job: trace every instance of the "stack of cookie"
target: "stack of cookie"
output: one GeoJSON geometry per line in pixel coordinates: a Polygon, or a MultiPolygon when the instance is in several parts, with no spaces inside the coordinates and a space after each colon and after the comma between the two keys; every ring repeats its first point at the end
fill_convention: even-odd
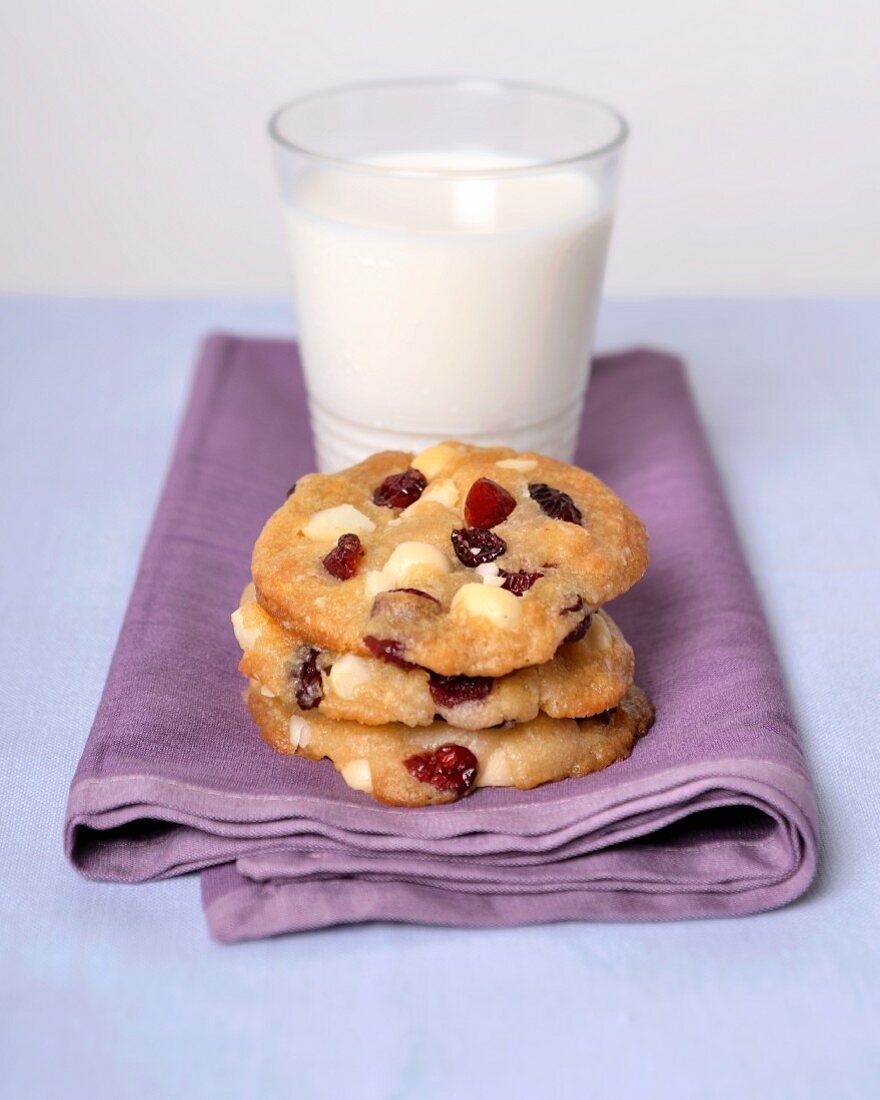
{"type": "Polygon", "coordinates": [[[652,722],[653,708],[644,692],[633,686],[634,653],[602,605],[634,584],[645,571],[647,537],[641,521],[608,487],[583,470],[535,454],[449,442],[415,455],[386,451],[338,474],[303,476],[262,531],[253,553],[253,578],[232,618],[244,654],[239,668],[248,678],[247,707],[266,741],[280,752],[332,762],[347,784],[389,804],[414,806],[453,801],[480,786],[530,787],[587,774],[625,757],[652,722]]]}

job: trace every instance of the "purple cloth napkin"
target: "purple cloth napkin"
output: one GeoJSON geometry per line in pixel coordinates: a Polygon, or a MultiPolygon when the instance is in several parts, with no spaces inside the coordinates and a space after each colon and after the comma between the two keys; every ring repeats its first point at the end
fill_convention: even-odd
{"type": "Polygon", "coordinates": [[[212,935],[230,941],[341,923],[381,919],[455,925],[492,926],[565,919],[668,919],[739,914],[781,906],[806,890],[817,866],[815,801],[763,615],[729,516],[679,362],[660,353],[637,351],[601,359],[595,365],[577,460],[608,482],[642,515],[650,532],[652,561],[645,579],[611,609],[637,653],[637,679],[657,705],[657,723],[628,760],[594,775],[528,791],[484,789],[453,805],[420,809],[390,809],[347,787],[331,766],[278,755],[263,743],[245,713],[230,615],[248,578],[251,547],[263,523],[296,478],[314,467],[303,384],[292,343],[214,336],[205,345],[187,412],[91,733],[72,784],[65,822],[66,854],[82,873],[94,879],[136,882],[203,869],[203,904],[212,935]]]}

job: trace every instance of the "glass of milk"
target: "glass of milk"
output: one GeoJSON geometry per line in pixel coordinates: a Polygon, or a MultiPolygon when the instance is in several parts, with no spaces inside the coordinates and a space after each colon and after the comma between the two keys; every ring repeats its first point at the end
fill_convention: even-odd
{"type": "Polygon", "coordinates": [[[541,87],[477,80],[415,79],[353,86],[301,98],[279,109],[270,124],[282,194],[298,327],[319,469],[332,472],[381,449],[417,450],[443,439],[505,444],[571,460],[578,432],[627,125],[616,111],[596,101],[541,87]]]}

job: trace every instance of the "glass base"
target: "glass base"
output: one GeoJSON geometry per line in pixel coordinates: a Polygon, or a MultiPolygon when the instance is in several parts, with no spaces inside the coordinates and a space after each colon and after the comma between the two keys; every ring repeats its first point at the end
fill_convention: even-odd
{"type": "Polygon", "coordinates": [[[426,447],[445,440],[454,440],[479,446],[504,445],[519,451],[531,450],[567,462],[572,462],[580,428],[583,400],[582,395],[557,415],[541,422],[518,427],[478,433],[464,433],[451,428],[445,432],[425,434],[376,427],[351,421],[310,402],[310,412],[318,469],[321,473],[331,473],[355,464],[377,451],[391,450],[417,453],[426,447]]]}

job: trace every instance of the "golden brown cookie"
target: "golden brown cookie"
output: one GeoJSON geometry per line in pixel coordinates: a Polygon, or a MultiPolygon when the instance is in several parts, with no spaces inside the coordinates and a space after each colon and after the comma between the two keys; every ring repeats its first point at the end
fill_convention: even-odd
{"type": "Polygon", "coordinates": [[[421,806],[454,801],[480,786],[508,786],[527,789],[549,782],[583,776],[628,757],[636,740],[647,732],[653,722],[653,707],[645,692],[633,686],[617,708],[581,721],[543,717],[503,730],[466,731],[438,720],[427,728],[413,729],[402,725],[364,726],[349,722],[335,722],[319,715],[294,715],[277,700],[265,697],[254,682],[245,694],[248,708],[265,741],[279,752],[304,756],[317,761],[328,757],[349,786],[373,795],[378,801],[401,806],[421,806]]]}
{"type": "Polygon", "coordinates": [[[553,659],[546,664],[518,670],[501,677],[442,677],[422,669],[405,670],[378,659],[319,649],[281,629],[255,599],[252,585],[243,593],[241,606],[232,616],[235,633],[244,652],[239,669],[292,711],[305,714],[317,712],[323,717],[375,725],[398,722],[414,727],[430,725],[437,716],[464,729],[485,729],[505,723],[530,721],[541,712],[555,718],[586,717],[616,706],[633,682],[634,664],[633,652],[610,617],[602,611],[595,612],[583,639],[561,646],[553,659]]]}
{"type": "Polygon", "coordinates": [[[255,546],[252,567],[259,602],[281,626],[325,649],[381,658],[400,667],[419,666],[443,675],[501,676],[515,669],[548,661],[590,612],[637,582],[647,565],[647,537],[641,521],[610,489],[586,471],[533,453],[446,443],[416,455],[386,451],[337,474],[303,476],[286,502],[268,521],[255,546]]]}

